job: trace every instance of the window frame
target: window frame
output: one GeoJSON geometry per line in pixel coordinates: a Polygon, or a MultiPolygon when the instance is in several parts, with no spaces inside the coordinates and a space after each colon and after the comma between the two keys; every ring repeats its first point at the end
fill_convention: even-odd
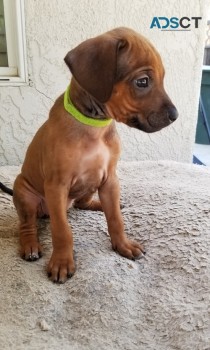
{"type": "Polygon", "coordinates": [[[24,15],[24,0],[3,0],[5,25],[7,47],[8,63],[9,67],[0,67],[0,86],[15,86],[24,85],[28,83],[27,71],[26,50],[25,24],[24,15]]]}

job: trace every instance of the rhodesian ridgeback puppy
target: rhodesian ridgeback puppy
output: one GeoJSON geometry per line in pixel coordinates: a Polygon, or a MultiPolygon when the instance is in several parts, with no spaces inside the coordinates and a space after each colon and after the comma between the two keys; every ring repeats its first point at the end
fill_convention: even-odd
{"type": "Polygon", "coordinates": [[[63,283],[75,273],[75,265],[73,257],[73,240],[72,231],[68,224],[66,210],[73,205],[79,209],[98,210],[103,210],[106,217],[112,247],[121,255],[129,259],[135,259],[145,252],[139,243],[129,240],[124,231],[123,219],[120,208],[120,192],[118,179],[116,173],[116,167],[120,152],[120,141],[116,130],[115,121],[120,122],[148,133],[157,131],[171,124],[177,117],[177,110],[166,93],[163,86],[164,70],[160,56],[154,47],[142,36],[130,29],[124,28],[117,28],[97,37],[87,40],[69,52],[64,59],[72,74],[71,82],[65,93],[58,98],[50,111],[49,118],[37,132],[27,151],[21,172],[16,179],[14,186],[14,201],[20,221],[20,241],[22,257],[29,261],[37,260],[43,253],[37,235],[36,218],[46,215],[50,216],[53,250],[48,266],[48,275],[54,282],[63,283]],[[98,191],[99,201],[95,200],[93,196],[98,191]]]}

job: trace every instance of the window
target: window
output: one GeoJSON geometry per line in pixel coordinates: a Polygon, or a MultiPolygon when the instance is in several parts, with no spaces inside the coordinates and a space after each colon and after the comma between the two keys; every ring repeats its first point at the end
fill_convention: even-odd
{"type": "Polygon", "coordinates": [[[0,0],[0,85],[20,85],[26,83],[27,79],[26,70],[25,32],[24,23],[24,4],[23,0],[0,0]]]}
{"type": "Polygon", "coordinates": [[[207,23],[206,38],[205,42],[204,59],[204,65],[206,65],[210,66],[210,21],[209,19],[207,23]]]}

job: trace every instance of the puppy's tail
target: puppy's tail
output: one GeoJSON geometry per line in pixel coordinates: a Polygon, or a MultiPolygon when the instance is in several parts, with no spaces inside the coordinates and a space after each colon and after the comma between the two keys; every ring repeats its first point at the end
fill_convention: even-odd
{"type": "Polygon", "coordinates": [[[9,188],[2,183],[0,181],[0,189],[4,192],[12,196],[13,196],[13,190],[9,188]]]}

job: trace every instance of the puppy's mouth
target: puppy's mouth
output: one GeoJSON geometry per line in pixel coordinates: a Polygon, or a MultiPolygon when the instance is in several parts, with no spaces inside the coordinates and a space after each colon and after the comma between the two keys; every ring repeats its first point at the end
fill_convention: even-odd
{"type": "Polygon", "coordinates": [[[137,129],[148,133],[152,133],[160,130],[165,127],[169,125],[177,119],[178,115],[177,111],[174,106],[173,109],[167,110],[167,109],[162,112],[164,113],[161,113],[151,112],[147,117],[143,119],[143,117],[139,115],[132,116],[128,121],[127,124],[128,125],[137,129]]]}
{"type": "Polygon", "coordinates": [[[152,133],[160,130],[164,127],[167,125],[160,126],[160,125],[153,125],[152,120],[150,122],[150,118],[148,118],[142,122],[140,118],[137,116],[133,116],[128,120],[127,125],[129,126],[137,129],[148,133],[152,133]]]}

